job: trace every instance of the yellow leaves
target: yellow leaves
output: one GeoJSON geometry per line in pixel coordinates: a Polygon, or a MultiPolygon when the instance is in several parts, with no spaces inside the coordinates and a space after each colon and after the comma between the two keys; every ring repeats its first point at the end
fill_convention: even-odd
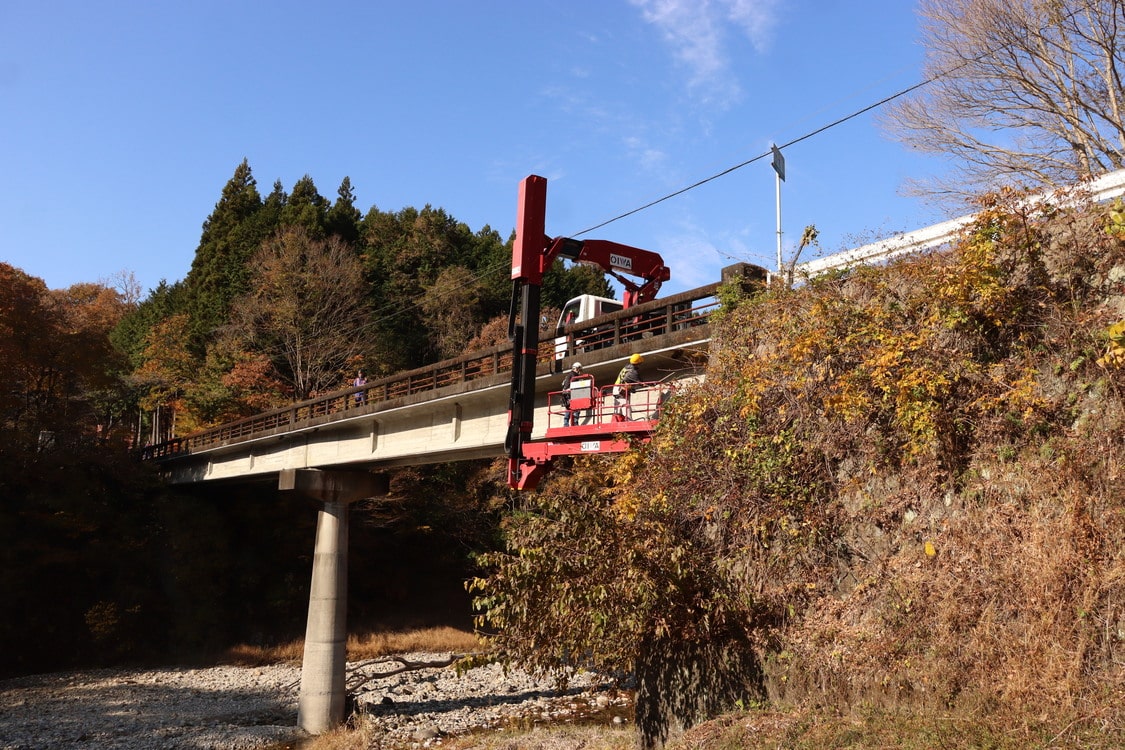
{"type": "Polygon", "coordinates": [[[1103,356],[1097,359],[1097,364],[1107,369],[1115,369],[1121,367],[1125,362],[1125,349],[1114,347],[1110,347],[1103,356]]]}
{"type": "Polygon", "coordinates": [[[614,510],[622,520],[633,521],[645,510],[666,507],[668,502],[666,494],[662,492],[658,493],[647,501],[638,493],[626,488],[618,492],[613,503],[614,510]]]}
{"type": "Polygon", "coordinates": [[[1115,369],[1125,365],[1125,321],[1120,321],[1107,328],[1103,334],[1107,341],[1105,351],[1102,356],[1098,358],[1097,364],[1107,369],[1115,369]]]}
{"type": "Polygon", "coordinates": [[[627,488],[633,481],[637,469],[643,462],[641,451],[628,451],[615,457],[608,475],[613,485],[627,488]]]}
{"type": "Polygon", "coordinates": [[[693,399],[686,408],[686,416],[693,420],[698,419],[703,416],[707,409],[707,405],[705,401],[701,399],[693,399]]]}
{"type": "Polygon", "coordinates": [[[889,347],[885,341],[882,346],[875,350],[874,356],[868,359],[865,364],[871,372],[872,381],[881,389],[894,376],[902,365],[906,356],[905,347],[897,346],[897,342],[891,342],[889,347]]]}
{"type": "Polygon", "coordinates": [[[1111,206],[1108,213],[1108,217],[1107,225],[1105,229],[1106,233],[1112,236],[1120,237],[1125,236],[1125,204],[1119,196],[1111,206]]]}
{"type": "Polygon", "coordinates": [[[926,556],[932,558],[936,556],[937,552],[935,547],[932,541],[927,540],[924,545],[924,552],[926,556]]]}
{"type": "Polygon", "coordinates": [[[837,380],[825,398],[824,405],[827,412],[839,416],[846,422],[855,422],[872,408],[872,402],[868,392],[863,386],[862,379],[849,374],[837,380]]]}
{"type": "Polygon", "coordinates": [[[745,420],[757,414],[760,409],[760,393],[757,391],[749,391],[744,398],[743,404],[739,411],[739,416],[745,420]]]}
{"type": "Polygon", "coordinates": [[[1043,394],[1039,371],[1029,364],[1024,364],[1018,367],[998,363],[989,368],[987,375],[987,387],[978,387],[982,394],[971,402],[971,409],[983,417],[1000,415],[1009,420],[1017,419],[1024,423],[1034,423],[1039,416],[1048,412],[1051,407],[1050,400],[1043,394]]]}

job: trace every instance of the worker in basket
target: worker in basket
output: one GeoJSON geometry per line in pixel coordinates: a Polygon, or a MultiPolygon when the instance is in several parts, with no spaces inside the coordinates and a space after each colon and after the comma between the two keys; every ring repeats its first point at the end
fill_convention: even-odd
{"type": "Polygon", "coordinates": [[[630,358],[628,362],[619,373],[612,391],[614,402],[614,420],[618,421],[631,419],[630,401],[632,389],[642,381],[637,366],[645,361],[642,355],[634,353],[630,358]]]}
{"type": "Polygon", "coordinates": [[[593,381],[591,376],[584,373],[581,363],[575,362],[562,381],[562,402],[565,409],[563,427],[578,426],[580,414],[584,413],[586,423],[590,420],[589,404],[593,381]]]}

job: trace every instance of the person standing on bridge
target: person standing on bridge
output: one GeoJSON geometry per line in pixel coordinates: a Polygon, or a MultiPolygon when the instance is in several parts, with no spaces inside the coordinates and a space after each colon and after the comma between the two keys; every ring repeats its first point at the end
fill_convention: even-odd
{"type": "Polygon", "coordinates": [[[630,402],[631,392],[634,386],[641,382],[640,375],[636,366],[644,362],[643,355],[635,353],[630,358],[628,362],[620,371],[612,391],[615,411],[615,419],[627,420],[631,418],[630,402]]]}
{"type": "MultiPolygon", "coordinates": [[[[357,376],[353,382],[353,386],[358,388],[366,385],[367,381],[362,371],[358,371],[357,376]]],[[[366,399],[366,391],[358,391],[355,395],[355,404],[359,406],[364,404],[366,399]]]]}

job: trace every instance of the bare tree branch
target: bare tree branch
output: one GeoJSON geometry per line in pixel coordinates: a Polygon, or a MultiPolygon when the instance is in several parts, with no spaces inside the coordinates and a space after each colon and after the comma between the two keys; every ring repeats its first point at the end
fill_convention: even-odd
{"type": "Polygon", "coordinates": [[[1056,187],[1125,166],[1125,125],[1122,120],[1124,48],[1118,44],[1118,29],[1125,25],[1125,0],[921,0],[919,12],[923,19],[923,44],[927,47],[926,76],[935,82],[890,108],[883,125],[904,143],[920,151],[945,155],[953,166],[946,177],[912,185],[912,193],[961,199],[1003,186],[1056,187]]]}
{"type": "MultiPolygon", "coordinates": [[[[347,666],[346,689],[353,694],[358,688],[371,681],[387,678],[408,672],[426,669],[441,669],[455,664],[466,669],[500,660],[504,657],[503,653],[470,652],[451,654],[446,658],[424,661],[411,660],[399,655],[393,655],[360,661],[347,666]],[[385,664],[399,664],[398,668],[370,673],[363,671],[371,667],[385,664]]],[[[299,680],[285,686],[291,690],[299,687],[299,680]]]]}

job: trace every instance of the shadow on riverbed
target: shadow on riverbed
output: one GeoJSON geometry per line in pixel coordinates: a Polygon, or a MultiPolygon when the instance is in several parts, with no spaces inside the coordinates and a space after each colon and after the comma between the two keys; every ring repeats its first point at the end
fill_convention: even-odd
{"type": "Polygon", "coordinates": [[[356,700],[358,712],[374,718],[393,717],[403,719],[430,718],[434,719],[463,710],[501,709],[501,716],[488,723],[493,725],[557,720],[604,723],[632,721],[632,692],[619,689],[607,682],[562,690],[529,690],[469,696],[453,699],[429,698],[372,690],[358,696],[356,700]]]}

